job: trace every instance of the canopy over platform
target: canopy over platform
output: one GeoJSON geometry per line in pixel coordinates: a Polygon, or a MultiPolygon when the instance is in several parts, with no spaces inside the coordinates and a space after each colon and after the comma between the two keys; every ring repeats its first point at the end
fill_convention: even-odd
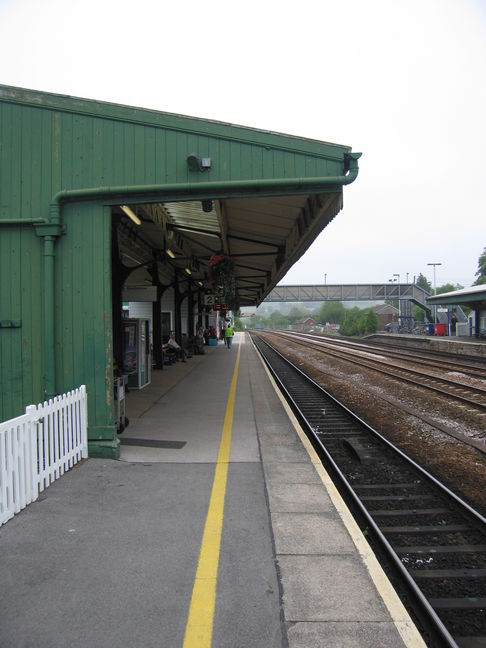
{"type": "Polygon", "coordinates": [[[474,311],[474,325],[470,325],[475,337],[478,338],[486,336],[486,285],[483,284],[470,287],[433,296],[427,298],[427,301],[430,306],[442,305],[453,306],[466,306],[470,308],[474,311]]]}
{"type": "Polygon", "coordinates": [[[152,302],[154,353],[161,355],[161,305],[164,292],[173,296],[176,335],[182,331],[182,318],[186,319],[188,333],[213,304],[232,311],[243,305],[258,305],[343,207],[343,187],[358,177],[358,154],[349,147],[202,119],[0,85],[0,258],[2,262],[2,289],[0,293],[0,421],[21,414],[25,406],[86,383],[89,395],[90,445],[116,453],[118,449],[113,414],[113,367],[122,346],[122,294],[145,293],[139,301],[152,302]]]}
{"type": "Polygon", "coordinates": [[[428,296],[427,301],[430,305],[442,305],[463,304],[471,307],[472,308],[478,304],[483,304],[483,307],[486,308],[486,285],[478,285],[429,297],[428,296]]]}

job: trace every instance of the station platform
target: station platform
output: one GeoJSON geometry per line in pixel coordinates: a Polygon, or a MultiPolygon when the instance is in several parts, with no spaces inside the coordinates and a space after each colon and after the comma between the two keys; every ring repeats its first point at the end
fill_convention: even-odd
{"type": "Polygon", "coordinates": [[[0,529],[0,647],[7,648],[35,647],[160,648],[383,648],[424,647],[424,643],[288,407],[279,396],[248,335],[236,333],[231,351],[224,346],[205,347],[206,353],[155,372],[150,386],[127,394],[129,425],[121,435],[121,460],[88,459],[55,482],[34,502],[0,529]]]}
{"type": "Polygon", "coordinates": [[[478,338],[469,336],[432,336],[396,333],[375,333],[367,336],[363,339],[371,340],[380,344],[387,344],[399,346],[406,348],[437,352],[447,353],[462,356],[476,356],[481,358],[486,357],[486,338],[482,337],[478,338]]]}

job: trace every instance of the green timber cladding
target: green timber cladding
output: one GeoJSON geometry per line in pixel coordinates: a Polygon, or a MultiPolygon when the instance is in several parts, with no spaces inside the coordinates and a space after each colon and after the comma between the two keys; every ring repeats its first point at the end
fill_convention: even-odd
{"type": "Polygon", "coordinates": [[[358,172],[357,155],[348,147],[199,119],[10,87],[0,87],[0,421],[22,414],[26,405],[83,384],[87,385],[90,454],[117,457],[119,446],[114,423],[113,388],[113,323],[112,294],[114,265],[112,241],[113,209],[122,204],[141,204],[157,224],[154,206],[187,201],[218,200],[221,250],[232,255],[230,237],[242,256],[260,255],[263,280],[254,293],[245,293],[244,276],[239,281],[240,303],[259,303],[342,207],[342,186],[353,181],[358,172]],[[246,212],[258,215],[257,243],[242,235],[246,212]],[[289,197],[281,207],[288,228],[277,236],[278,202],[268,202],[273,197],[289,197]],[[197,159],[210,158],[210,169],[194,169],[188,158],[194,153],[197,159]],[[276,254],[264,260],[263,249],[273,250],[276,254]]]}

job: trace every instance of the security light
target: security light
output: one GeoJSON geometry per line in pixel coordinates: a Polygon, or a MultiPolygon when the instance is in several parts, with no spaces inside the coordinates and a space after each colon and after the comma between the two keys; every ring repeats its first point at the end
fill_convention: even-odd
{"type": "Polygon", "coordinates": [[[187,162],[189,170],[194,172],[197,171],[202,171],[202,166],[200,160],[194,152],[187,157],[187,162]]]}

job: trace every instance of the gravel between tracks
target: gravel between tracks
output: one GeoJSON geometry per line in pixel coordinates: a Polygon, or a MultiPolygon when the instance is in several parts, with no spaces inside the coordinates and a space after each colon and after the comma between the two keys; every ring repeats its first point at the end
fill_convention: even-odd
{"type": "Polygon", "coordinates": [[[486,455],[439,431],[415,416],[396,408],[382,397],[404,404],[410,409],[455,431],[468,436],[484,436],[486,431],[486,416],[481,416],[467,408],[403,383],[389,379],[363,367],[353,369],[351,363],[319,354],[312,358],[307,350],[288,340],[280,339],[270,333],[262,333],[263,337],[331,394],[439,479],[486,517],[486,455]]]}

